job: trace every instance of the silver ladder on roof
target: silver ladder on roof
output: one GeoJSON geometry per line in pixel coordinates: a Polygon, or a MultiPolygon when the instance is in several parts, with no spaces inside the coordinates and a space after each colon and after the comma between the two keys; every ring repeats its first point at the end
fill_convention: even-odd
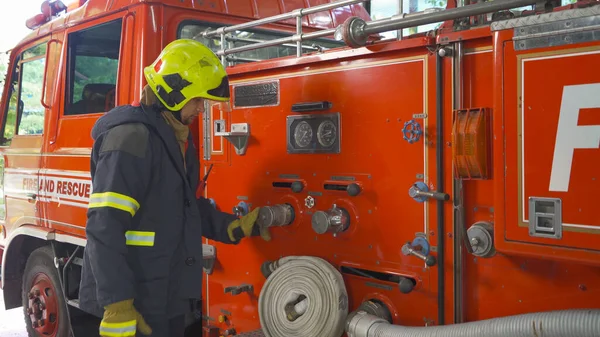
{"type": "Polygon", "coordinates": [[[220,36],[222,49],[216,52],[225,66],[227,65],[226,55],[268,47],[296,43],[296,57],[302,57],[302,50],[310,47],[302,45],[302,41],[334,35],[335,39],[343,42],[352,47],[364,46],[369,35],[383,32],[396,30],[461,18],[485,14],[493,12],[537,4],[545,1],[541,0],[497,0],[449,9],[428,9],[424,11],[407,14],[402,14],[388,18],[366,22],[357,16],[336,27],[306,34],[302,34],[302,18],[307,15],[354,4],[365,2],[370,0],[342,0],[312,7],[299,9],[286,13],[231,26],[223,26],[211,31],[202,33],[202,37],[209,38],[220,36]],[[296,18],[296,34],[288,37],[254,43],[240,47],[227,48],[226,39],[226,34],[235,31],[281,21],[296,18]]]}
{"type": "MultiPolygon", "coordinates": [[[[302,18],[308,15],[328,10],[368,1],[370,0],[342,0],[312,7],[299,9],[286,13],[260,19],[237,25],[220,27],[215,30],[204,32],[202,36],[208,38],[215,37],[220,35],[221,43],[221,49],[216,54],[221,57],[221,61],[226,65],[226,56],[230,54],[253,50],[273,46],[284,45],[292,43],[296,44],[297,51],[296,53],[297,57],[302,56],[302,49],[311,49],[315,50],[319,49],[318,47],[306,46],[301,45],[303,41],[328,36],[335,33],[335,28],[320,31],[312,33],[302,34],[302,18]],[[296,18],[296,34],[288,37],[253,43],[249,45],[231,48],[226,48],[226,34],[232,32],[271,23],[292,19],[296,18]]],[[[245,42],[255,42],[246,40],[245,42]]]]}

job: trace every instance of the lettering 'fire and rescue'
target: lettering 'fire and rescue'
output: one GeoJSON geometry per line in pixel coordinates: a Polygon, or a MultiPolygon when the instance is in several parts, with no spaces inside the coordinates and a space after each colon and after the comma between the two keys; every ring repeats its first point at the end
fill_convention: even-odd
{"type": "Polygon", "coordinates": [[[39,188],[38,185],[38,180],[34,178],[23,178],[23,190],[33,190],[37,191],[44,196],[75,197],[85,198],[86,200],[90,198],[91,185],[89,183],[82,181],[76,181],[72,179],[56,178],[44,178],[40,177],[39,182],[39,188]]]}
{"type": "Polygon", "coordinates": [[[87,200],[90,196],[91,184],[87,182],[72,179],[40,177],[38,186],[38,180],[34,178],[23,178],[23,190],[33,190],[38,191],[40,195],[47,196],[76,197],[83,198],[87,200]]]}
{"type": "Polygon", "coordinates": [[[63,173],[59,171],[48,172],[41,174],[37,177],[33,171],[30,175],[21,170],[8,170],[5,174],[5,194],[10,197],[17,198],[23,198],[34,193],[39,201],[62,203],[75,206],[83,207],[87,207],[92,190],[91,180],[83,178],[86,174],[82,172],[70,173],[63,173]]]}

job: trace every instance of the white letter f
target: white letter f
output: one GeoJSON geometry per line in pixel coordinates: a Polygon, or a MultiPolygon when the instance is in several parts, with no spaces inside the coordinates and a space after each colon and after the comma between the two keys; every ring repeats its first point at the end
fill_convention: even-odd
{"type": "Polygon", "coordinates": [[[562,102],[560,110],[556,140],[549,189],[551,191],[568,191],[572,165],[574,149],[592,149],[600,147],[600,125],[578,126],[579,113],[580,109],[593,108],[600,108],[600,83],[590,84],[565,86],[563,90],[562,102]]]}

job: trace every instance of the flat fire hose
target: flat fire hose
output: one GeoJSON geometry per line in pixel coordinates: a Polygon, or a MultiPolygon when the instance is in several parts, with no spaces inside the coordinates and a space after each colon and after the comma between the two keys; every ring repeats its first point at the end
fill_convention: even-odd
{"type": "Polygon", "coordinates": [[[320,258],[307,256],[288,256],[275,262],[276,267],[270,275],[262,288],[259,298],[259,314],[262,331],[266,337],[339,337],[343,335],[348,311],[348,296],[342,276],[339,271],[326,261],[320,258]]]}

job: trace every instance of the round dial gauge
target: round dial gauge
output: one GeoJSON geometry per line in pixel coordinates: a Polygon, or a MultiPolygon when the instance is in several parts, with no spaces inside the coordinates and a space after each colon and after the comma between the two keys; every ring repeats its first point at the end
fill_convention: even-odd
{"type": "Polygon", "coordinates": [[[298,146],[303,147],[307,147],[311,143],[313,136],[313,132],[311,126],[305,121],[301,121],[296,127],[294,133],[294,139],[298,146]]]}
{"type": "Polygon", "coordinates": [[[332,146],[335,142],[337,138],[337,129],[334,123],[330,120],[326,120],[319,125],[317,132],[317,138],[320,144],[324,147],[328,147],[332,146]]]}

